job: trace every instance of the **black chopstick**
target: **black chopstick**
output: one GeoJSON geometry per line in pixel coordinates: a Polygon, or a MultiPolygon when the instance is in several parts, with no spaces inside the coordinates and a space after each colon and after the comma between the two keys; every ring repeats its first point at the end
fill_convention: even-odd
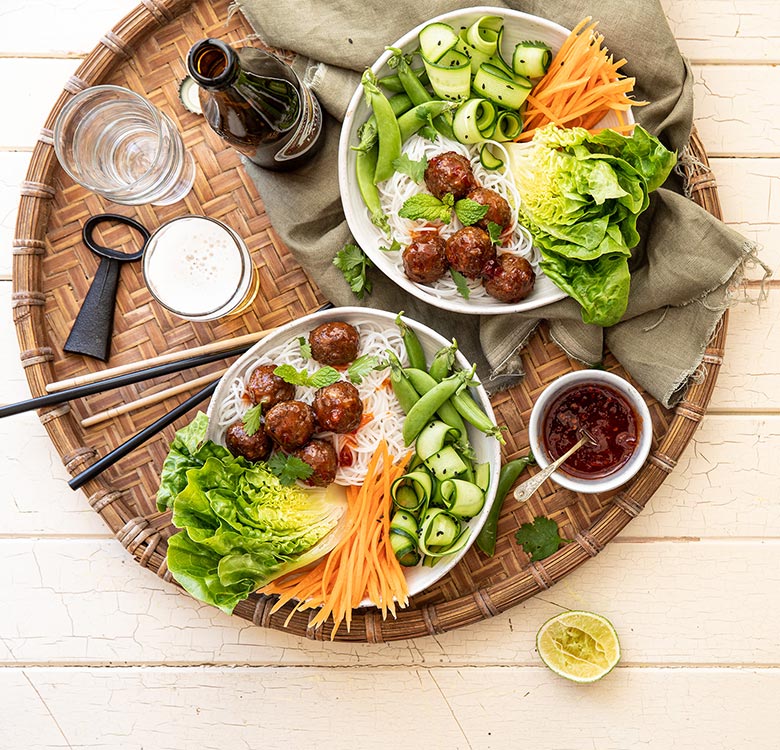
{"type": "Polygon", "coordinates": [[[68,401],[128,385],[156,377],[176,372],[193,367],[210,363],[245,353],[253,345],[246,345],[233,349],[205,354],[155,366],[96,382],[74,387],[53,393],[0,407],[0,418],[59,404],[68,401]]]}
{"type": "Polygon", "coordinates": [[[210,397],[220,381],[215,381],[204,388],[180,404],[164,416],[160,418],[117,447],[71,479],[68,483],[72,490],[79,489],[87,482],[94,478],[179,418],[195,406],[210,397]]]}

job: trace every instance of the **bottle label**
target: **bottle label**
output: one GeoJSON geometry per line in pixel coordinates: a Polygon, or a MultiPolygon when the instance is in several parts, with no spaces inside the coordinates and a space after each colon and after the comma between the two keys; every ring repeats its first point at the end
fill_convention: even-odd
{"type": "Polygon", "coordinates": [[[299,157],[311,149],[317,142],[322,126],[322,112],[319,102],[306,85],[301,84],[300,88],[301,110],[301,115],[298,126],[290,139],[283,148],[278,151],[274,158],[277,161],[285,161],[299,157]]]}

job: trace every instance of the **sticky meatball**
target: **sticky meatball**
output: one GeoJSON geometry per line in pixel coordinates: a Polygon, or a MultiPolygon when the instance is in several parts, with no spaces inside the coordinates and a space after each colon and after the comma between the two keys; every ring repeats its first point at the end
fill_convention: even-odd
{"type": "Polygon", "coordinates": [[[316,428],[316,420],[314,412],[308,404],[295,400],[290,400],[275,405],[268,411],[265,417],[265,432],[279,447],[288,452],[292,451],[302,446],[310,440],[316,428]]]}
{"type": "Polygon", "coordinates": [[[488,229],[489,222],[493,222],[500,226],[502,231],[512,224],[512,211],[508,202],[498,193],[494,190],[482,187],[478,187],[467,194],[467,198],[488,207],[487,212],[483,218],[478,221],[476,225],[486,230],[488,229]]]}
{"type": "Polygon", "coordinates": [[[265,460],[270,455],[272,448],[272,443],[261,426],[252,436],[247,434],[242,420],[238,420],[228,427],[225,434],[225,445],[233,456],[242,456],[249,461],[254,462],[265,460]]]}
{"type": "Polygon", "coordinates": [[[292,454],[312,467],[313,473],[304,482],[311,486],[326,486],[334,481],[338,467],[338,460],[336,452],[331,443],[325,440],[313,439],[292,454]]]}
{"type": "Polygon", "coordinates": [[[319,426],[324,430],[340,433],[352,432],[358,428],[363,414],[363,405],[356,387],[347,381],[339,381],[316,391],[312,406],[319,426]]]}
{"type": "Polygon", "coordinates": [[[295,395],[295,386],[286,382],[281,378],[274,374],[276,364],[267,364],[257,367],[251,374],[247,386],[248,395],[253,404],[262,404],[264,411],[279,403],[293,399],[295,395]]]}
{"type": "Polygon", "coordinates": [[[359,348],[359,332],[352,326],[342,321],[335,321],[322,324],[310,332],[309,339],[313,359],[325,365],[344,365],[353,361],[357,356],[359,348]]]}
{"type": "Polygon", "coordinates": [[[447,260],[451,267],[470,279],[480,278],[483,268],[488,261],[495,258],[496,250],[487,233],[481,228],[474,226],[467,226],[457,231],[447,239],[445,251],[447,260]]]}
{"type": "Polygon", "coordinates": [[[452,193],[456,201],[462,198],[479,185],[473,174],[469,160],[465,157],[453,151],[449,151],[435,156],[430,159],[424,174],[424,181],[429,191],[440,200],[446,193],[452,193]]]}
{"type": "Polygon", "coordinates": [[[535,274],[533,268],[526,259],[505,252],[485,265],[484,272],[484,286],[489,295],[500,301],[510,303],[518,302],[529,295],[533,289],[535,281],[535,274]]]}
{"type": "Polygon", "coordinates": [[[421,236],[404,249],[402,256],[402,260],[406,276],[411,280],[418,283],[432,283],[443,276],[448,267],[445,251],[445,241],[438,232],[426,232],[426,237],[421,236]]]}

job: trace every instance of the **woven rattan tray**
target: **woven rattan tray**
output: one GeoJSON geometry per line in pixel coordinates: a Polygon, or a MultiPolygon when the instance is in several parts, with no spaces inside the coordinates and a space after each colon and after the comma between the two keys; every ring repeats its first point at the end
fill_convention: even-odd
{"type": "MultiPolygon", "coordinates": [[[[81,226],[90,215],[117,207],[72,183],[59,167],[52,144],[52,127],[58,113],[73,94],[93,84],[114,83],[145,94],[153,103],[173,117],[198,165],[196,186],[184,202],[165,207],[119,208],[151,228],[182,213],[204,214],[225,221],[243,236],[261,272],[262,289],[252,310],[240,318],[205,325],[182,322],[151,301],[137,264],[126,264],[122,272],[110,366],[130,363],[173,349],[181,349],[283,323],[318,308],[325,300],[273,232],[254,187],[236,157],[200,118],[183,110],[177,98],[178,81],[184,74],[183,60],[192,42],[209,35],[236,42],[252,32],[239,13],[228,18],[228,0],[146,0],[104,36],[66,84],[36,144],[22,194],[13,250],[13,305],[22,361],[33,396],[43,394],[47,383],[101,368],[95,361],[62,353],[62,347],[98,263],[80,242],[81,226]]],[[[644,506],[672,469],[705,412],[721,364],[726,331],[725,320],[705,354],[705,377],[690,388],[684,400],[671,412],[650,400],[655,433],[651,458],[633,482],[612,496],[581,496],[548,483],[526,506],[506,505],[500,521],[497,553],[489,560],[473,547],[459,566],[394,619],[383,622],[374,610],[357,612],[350,634],[342,625],[336,637],[343,640],[377,642],[437,634],[496,615],[547,588],[599,552],[644,506]],[[540,514],[554,518],[571,542],[546,560],[531,564],[512,536],[520,524],[540,514]]],[[[154,501],[159,471],[175,428],[170,428],[85,487],[90,503],[138,562],[170,581],[165,562],[166,539],[172,532],[169,515],[156,513],[154,501]]],[[[139,397],[151,384],[141,384],[40,412],[40,418],[69,472],[75,474],[175,405],[174,399],[86,430],[79,423],[86,415],[139,397]]],[[[528,374],[522,384],[492,400],[500,421],[509,427],[505,459],[527,453],[526,422],[534,399],[550,380],[576,367],[549,339],[543,327],[534,335],[524,355],[528,374]]],[[[259,624],[320,640],[325,633],[308,629],[308,614],[297,613],[286,628],[287,609],[270,615],[272,601],[256,595],[238,605],[235,614],[259,624]]],[[[720,218],[718,198],[702,145],[694,133],[689,146],[699,165],[686,175],[692,199],[720,218]]],[[[117,226],[102,237],[110,247],[131,239],[127,230],[117,226]]],[[[206,371],[170,377],[153,384],[159,389],[206,371]]],[[[621,372],[611,356],[605,366],[621,372]]]]}

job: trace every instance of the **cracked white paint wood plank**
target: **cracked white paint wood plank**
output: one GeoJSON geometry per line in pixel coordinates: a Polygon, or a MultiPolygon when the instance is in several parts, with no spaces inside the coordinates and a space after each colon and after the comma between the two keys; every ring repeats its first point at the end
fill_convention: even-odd
{"type": "MultiPolygon", "coordinates": [[[[0,664],[232,664],[354,666],[359,665],[535,665],[534,637],[542,623],[565,608],[586,609],[602,613],[613,621],[622,641],[626,665],[778,664],[780,660],[780,600],[774,594],[780,584],[780,540],[734,540],[613,542],[598,557],[576,570],[553,588],[495,618],[432,638],[378,645],[317,642],[256,626],[199,603],[137,565],[114,540],[18,540],[0,540],[0,601],[13,602],[15,606],[0,608],[0,664]]],[[[780,527],[766,527],[764,536],[780,537],[780,527]]]]}
{"type": "Polygon", "coordinates": [[[27,0],[5,8],[0,13],[0,49],[4,54],[31,55],[39,56],[46,55],[54,57],[84,55],[95,47],[100,37],[116,25],[122,17],[138,5],[136,0],[39,0],[27,0]]]}
{"type": "Polygon", "coordinates": [[[695,63],[714,62],[737,63],[777,63],[780,59],[780,4],[773,0],[753,0],[749,2],[730,0],[660,0],[671,28],[684,55],[695,63]]]}
{"type": "MultiPolygon", "coordinates": [[[[775,287],[770,289],[766,300],[758,305],[743,301],[729,311],[729,333],[727,337],[725,355],[710,405],[711,410],[728,411],[750,410],[758,413],[771,411],[777,413],[780,408],[780,289],[775,287]]],[[[755,290],[750,290],[751,299],[755,299],[755,290]]]]}
{"type": "Polygon", "coordinates": [[[323,669],[205,668],[181,669],[13,669],[0,672],[0,693],[8,696],[3,705],[15,719],[0,724],[0,750],[74,748],[81,750],[139,750],[155,747],[213,750],[259,747],[282,750],[311,746],[326,750],[355,746],[378,748],[419,747],[497,750],[516,746],[570,750],[592,747],[604,750],[689,748],[775,750],[780,723],[775,701],[780,685],[780,670],[672,670],[618,668],[600,682],[586,687],[571,684],[541,668],[384,669],[344,670],[323,669]]]}
{"type": "Polygon", "coordinates": [[[695,122],[707,152],[711,156],[749,155],[754,156],[775,156],[779,153],[780,133],[780,100],[775,94],[780,88],[780,66],[758,66],[747,68],[738,65],[694,66],[694,108],[695,122]]]}

